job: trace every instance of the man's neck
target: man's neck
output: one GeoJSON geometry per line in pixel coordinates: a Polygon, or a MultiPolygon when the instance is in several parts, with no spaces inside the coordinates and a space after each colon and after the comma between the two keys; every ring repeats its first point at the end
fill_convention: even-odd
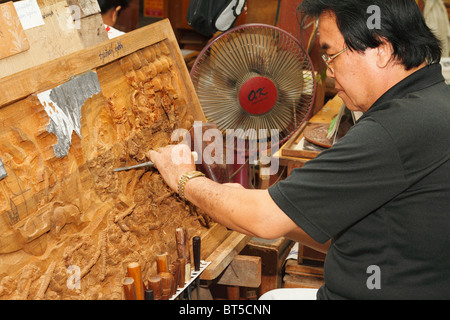
{"type": "Polygon", "coordinates": [[[407,70],[405,68],[402,64],[397,63],[390,66],[389,72],[383,73],[383,76],[377,76],[379,86],[377,87],[380,88],[377,97],[372,105],[381,97],[388,91],[393,87],[408,77],[419,70],[425,67],[428,64],[424,63],[417,67],[407,70]]]}

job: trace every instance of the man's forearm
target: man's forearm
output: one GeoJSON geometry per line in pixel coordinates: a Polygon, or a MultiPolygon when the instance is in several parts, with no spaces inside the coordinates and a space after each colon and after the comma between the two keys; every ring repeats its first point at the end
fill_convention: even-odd
{"type": "Polygon", "coordinates": [[[188,200],[204,211],[217,222],[233,230],[246,234],[267,239],[278,238],[283,236],[303,244],[321,252],[326,253],[329,247],[330,243],[322,244],[316,242],[297,226],[293,223],[291,219],[281,211],[271,199],[267,190],[250,190],[225,184],[225,185],[218,184],[207,178],[197,178],[190,181],[186,188],[185,194],[188,200]]]}
{"type": "Polygon", "coordinates": [[[219,184],[207,178],[197,178],[191,180],[186,184],[185,197],[192,203],[207,213],[215,221],[229,228],[242,233],[254,236],[260,236],[260,231],[258,231],[258,211],[259,203],[255,198],[257,190],[247,190],[241,187],[237,187],[219,184]]]}

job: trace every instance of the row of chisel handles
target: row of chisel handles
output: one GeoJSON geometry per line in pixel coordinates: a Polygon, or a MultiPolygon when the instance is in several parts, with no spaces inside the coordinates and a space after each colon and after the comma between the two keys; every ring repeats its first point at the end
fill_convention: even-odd
{"type": "MultiPolygon", "coordinates": [[[[123,280],[124,300],[168,300],[176,293],[179,288],[184,288],[185,284],[191,280],[191,263],[189,245],[187,240],[186,231],[182,228],[176,228],[176,238],[178,258],[169,265],[168,253],[160,254],[156,256],[157,261],[157,273],[145,281],[142,278],[142,274],[141,265],[136,262],[129,263],[127,267],[127,275],[123,280]]],[[[201,261],[200,253],[201,251],[201,238],[197,236],[192,238],[192,248],[194,267],[195,272],[200,271],[201,261]]]]}

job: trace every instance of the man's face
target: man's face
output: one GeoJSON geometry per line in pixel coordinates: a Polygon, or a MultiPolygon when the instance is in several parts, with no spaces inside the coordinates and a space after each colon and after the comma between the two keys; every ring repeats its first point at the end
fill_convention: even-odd
{"type": "MultiPolygon", "coordinates": [[[[335,79],[335,87],[338,91],[338,95],[342,98],[348,108],[353,111],[367,111],[378,98],[373,96],[373,87],[374,83],[371,80],[375,72],[373,64],[374,53],[371,48],[362,53],[355,52],[348,49],[336,57],[332,62],[332,67],[333,71],[327,68],[327,76],[335,79]]],[[[331,13],[323,13],[319,19],[320,44],[325,53],[330,57],[338,53],[346,48],[345,39],[337,27],[335,15],[331,13]]]]}

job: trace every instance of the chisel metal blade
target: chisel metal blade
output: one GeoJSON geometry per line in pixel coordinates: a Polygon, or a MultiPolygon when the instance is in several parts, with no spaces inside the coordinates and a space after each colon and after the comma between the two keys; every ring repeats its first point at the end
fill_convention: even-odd
{"type": "MultiPolygon", "coordinates": [[[[127,171],[131,170],[136,169],[147,167],[154,167],[154,163],[150,161],[144,163],[132,166],[127,167],[119,168],[114,169],[114,172],[127,171]]],[[[198,155],[196,151],[192,152],[191,153],[194,159],[194,161],[197,161],[198,159],[198,155]]]]}
{"type": "Polygon", "coordinates": [[[148,162],[132,166],[127,167],[119,168],[114,169],[114,172],[128,171],[130,170],[142,168],[149,167],[153,167],[154,165],[154,163],[150,161],[148,162]]]}

